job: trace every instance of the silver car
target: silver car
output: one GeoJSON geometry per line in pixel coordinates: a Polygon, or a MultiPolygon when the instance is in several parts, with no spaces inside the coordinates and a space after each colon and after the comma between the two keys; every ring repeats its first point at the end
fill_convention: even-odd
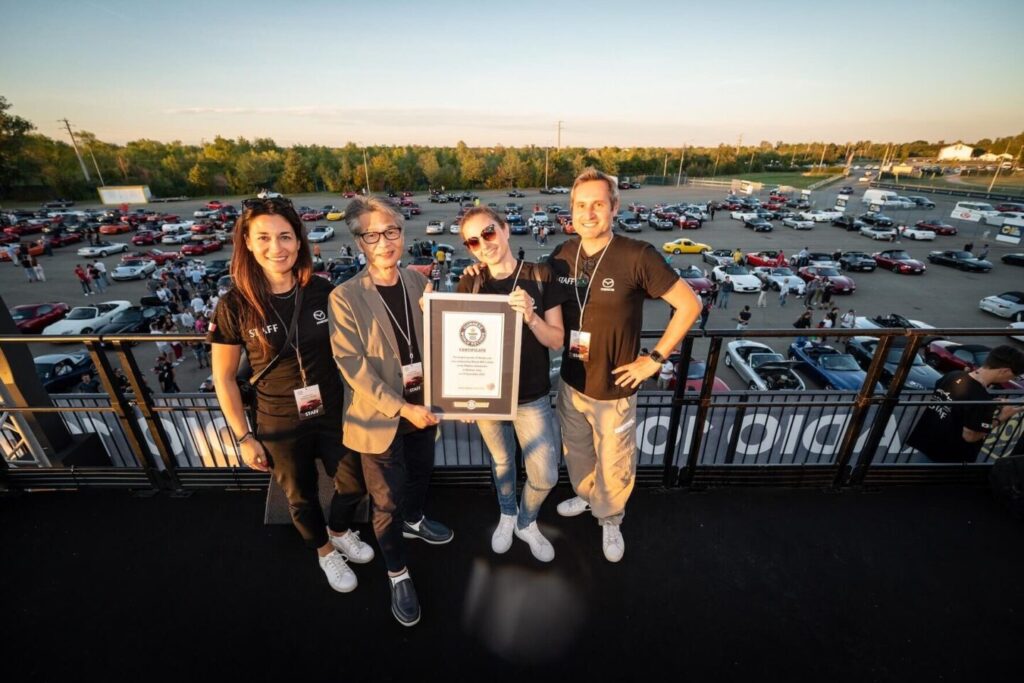
{"type": "Polygon", "coordinates": [[[793,390],[805,390],[805,385],[800,377],[792,369],[801,362],[787,359],[764,344],[758,342],[743,340],[736,340],[727,344],[725,364],[734,369],[751,390],[760,391],[793,390]]]}

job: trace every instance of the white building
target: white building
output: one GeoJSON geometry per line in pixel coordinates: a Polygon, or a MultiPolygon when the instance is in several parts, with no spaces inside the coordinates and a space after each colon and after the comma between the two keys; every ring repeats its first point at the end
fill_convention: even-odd
{"type": "Polygon", "coordinates": [[[968,161],[972,160],[973,146],[958,143],[941,148],[938,154],[938,161],[968,161]]]}
{"type": "Polygon", "coordinates": [[[978,160],[982,162],[1011,161],[1014,159],[1013,155],[1006,153],[1001,154],[987,153],[978,157],[978,160]]]}

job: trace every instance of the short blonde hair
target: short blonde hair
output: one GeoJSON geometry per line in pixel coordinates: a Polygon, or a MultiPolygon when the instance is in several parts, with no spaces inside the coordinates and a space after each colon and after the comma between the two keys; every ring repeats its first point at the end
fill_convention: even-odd
{"type": "Polygon", "coordinates": [[[347,206],[345,210],[345,222],[352,235],[358,238],[362,216],[377,212],[389,215],[399,227],[404,227],[404,217],[391,203],[375,197],[360,197],[356,196],[347,206]]]}
{"type": "Polygon", "coordinates": [[[593,167],[588,167],[579,174],[573,184],[570,196],[570,202],[574,205],[574,200],[576,188],[582,183],[594,181],[602,181],[607,185],[612,205],[618,205],[620,200],[617,181],[614,177],[604,173],[593,167]]]}

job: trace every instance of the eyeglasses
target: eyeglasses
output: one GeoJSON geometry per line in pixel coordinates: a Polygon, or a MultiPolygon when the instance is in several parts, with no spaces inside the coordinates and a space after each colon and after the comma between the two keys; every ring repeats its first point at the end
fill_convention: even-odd
{"type": "Polygon", "coordinates": [[[470,250],[478,249],[481,244],[481,238],[488,242],[492,242],[496,239],[497,231],[495,224],[490,224],[482,230],[479,237],[474,236],[467,239],[462,243],[470,250]]]}
{"type": "Polygon", "coordinates": [[[251,198],[242,200],[241,204],[244,210],[254,210],[274,208],[294,208],[291,200],[285,197],[276,197],[272,198],[251,198]]]}
{"type": "Polygon", "coordinates": [[[382,235],[389,241],[394,241],[400,239],[403,230],[399,227],[392,227],[380,232],[363,232],[358,235],[366,244],[374,244],[378,242],[382,235]]]}

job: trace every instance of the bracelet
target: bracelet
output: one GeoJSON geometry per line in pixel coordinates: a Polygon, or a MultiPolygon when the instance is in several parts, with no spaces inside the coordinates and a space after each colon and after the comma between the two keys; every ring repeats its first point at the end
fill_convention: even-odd
{"type": "Polygon", "coordinates": [[[255,437],[252,431],[248,431],[240,437],[236,437],[236,442],[240,445],[244,443],[248,440],[255,437]]]}

